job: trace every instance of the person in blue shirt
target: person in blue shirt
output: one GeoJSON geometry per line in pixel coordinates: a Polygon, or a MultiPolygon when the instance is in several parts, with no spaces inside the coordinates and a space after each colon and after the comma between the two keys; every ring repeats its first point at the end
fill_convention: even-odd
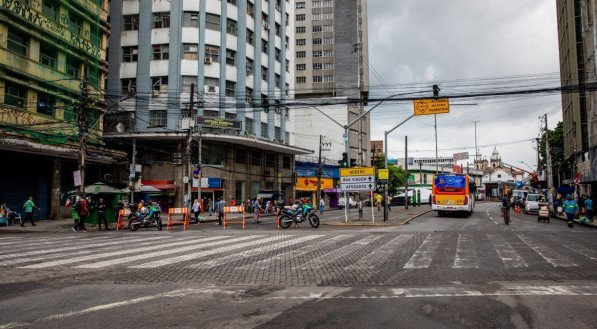
{"type": "Polygon", "coordinates": [[[587,219],[591,222],[593,221],[593,202],[591,198],[590,197],[586,197],[586,198],[584,201],[584,205],[587,219]]]}
{"type": "Polygon", "coordinates": [[[577,203],[570,194],[568,194],[565,201],[564,202],[562,207],[564,212],[566,215],[568,223],[568,225],[571,229],[573,226],[573,220],[579,208],[577,203]]]}

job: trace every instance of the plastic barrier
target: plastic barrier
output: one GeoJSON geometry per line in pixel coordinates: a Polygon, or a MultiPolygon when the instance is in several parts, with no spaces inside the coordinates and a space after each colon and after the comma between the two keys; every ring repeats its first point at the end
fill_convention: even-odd
{"type": "Polygon", "coordinates": [[[116,230],[123,230],[124,228],[124,226],[123,219],[126,218],[128,222],[128,218],[131,213],[131,210],[127,208],[128,209],[121,209],[119,212],[117,220],[116,230]]]}
{"type": "Polygon", "coordinates": [[[182,215],[183,217],[182,221],[177,221],[176,223],[178,224],[182,223],[183,225],[183,229],[187,231],[189,224],[189,216],[188,209],[186,208],[169,208],[168,210],[168,214],[167,229],[171,231],[173,224],[175,224],[173,220],[173,216],[175,216],[182,215]]]}
{"type": "Polygon", "coordinates": [[[228,206],[224,208],[223,224],[224,230],[228,225],[229,227],[228,223],[242,223],[242,227],[244,230],[246,222],[246,218],[245,207],[243,206],[228,206]],[[226,214],[242,214],[242,218],[238,217],[231,218],[226,214]]]}

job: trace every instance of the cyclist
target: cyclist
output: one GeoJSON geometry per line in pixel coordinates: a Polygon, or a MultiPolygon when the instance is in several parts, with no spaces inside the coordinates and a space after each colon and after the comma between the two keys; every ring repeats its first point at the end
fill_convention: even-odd
{"type": "Polygon", "coordinates": [[[510,190],[509,189],[502,199],[502,215],[504,218],[506,224],[508,224],[510,220],[510,218],[509,211],[512,206],[512,201],[511,199],[512,195],[512,191],[510,190]]]}

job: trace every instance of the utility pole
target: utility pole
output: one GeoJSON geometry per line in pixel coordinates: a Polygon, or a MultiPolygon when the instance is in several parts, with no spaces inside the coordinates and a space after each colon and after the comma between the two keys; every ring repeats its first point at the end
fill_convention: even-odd
{"type": "Polygon", "coordinates": [[[88,70],[88,61],[84,65],[84,71],[83,80],[80,86],[81,97],[79,105],[79,111],[77,121],[78,121],[79,139],[79,150],[78,169],[80,173],[81,184],[79,188],[79,193],[84,194],[85,190],[85,166],[87,148],[88,126],[89,100],[88,70]]]}
{"type": "Polygon", "coordinates": [[[134,202],[134,185],[136,173],[136,164],[135,166],[136,160],[136,152],[137,154],[136,147],[136,140],[133,140],[133,146],[131,163],[129,176],[130,184],[130,197],[129,204],[135,203],[134,202]]]}
{"type": "Polygon", "coordinates": [[[408,168],[408,138],[409,137],[405,136],[405,174],[406,178],[405,183],[405,209],[408,209],[408,202],[409,198],[408,191],[408,179],[409,175],[408,168]]]}
{"type": "MultiPolygon", "coordinates": [[[[438,160],[438,151],[437,132],[437,114],[434,114],[434,123],[435,143],[435,154],[436,170],[436,174],[438,174],[438,165],[439,167],[438,160]]],[[[440,89],[438,85],[434,85],[432,86],[433,92],[433,96],[434,98],[438,98],[440,89]]]]}
{"type": "Polygon", "coordinates": [[[550,153],[549,142],[549,132],[548,127],[547,114],[544,115],[545,125],[545,130],[546,152],[546,168],[547,190],[548,188],[547,196],[549,204],[552,205],[552,193],[553,185],[551,157],[550,153]]]}
{"type": "MultiPolygon", "coordinates": [[[[186,197],[188,201],[188,205],[186,205],[190,207],[192,205],[191,201],[192,189],[192,184],[193,180],[192,173],[191,148],[192,136],[192,126],[190,118],[188,118],[187,143],[186,142],[187,166],[187,192],[186,197]]],[[[189,116],[192,116],[193,108],[194,97],[194,93],[195,85],[191,83],[190,93],[189,112],[189,116]]],[[[184,199],[183,202],[184,205],[184,199]]]]}
{"type": "MultiPolygon", "coordinates": [[[[323,137],[321,134],[319,137],[319,149],[318,160],[317,181],[317,199],[315,205],[317,207],[319,207],[320,202],[321,198],[321,188],[322,168],[322,149],[323,137]]],[[[346,202],[346,206],[349,206],[348,199],[346,202]]]]}
{"type": "Polygon", "coordinates": [[[473,121],[474,125],[474,130],[475,136],[474,134],[475,142],[475,163],[479,160],[478,157],[479,157],[477,143],[477,124],[479,121],[478,119],[477,121],[473,121]]]}

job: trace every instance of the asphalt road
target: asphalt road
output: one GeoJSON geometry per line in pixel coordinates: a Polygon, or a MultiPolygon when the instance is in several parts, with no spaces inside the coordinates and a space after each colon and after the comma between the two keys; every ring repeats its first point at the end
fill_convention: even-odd
{"type": "Polygon", "coordinates": [[[311,229],[307,226],[285,230],[262,228],[222,230],[212,226],[190,231],[166,231],[0,234],[0,328],[207,328],[531,328],[594,328],[597,319],[597,230],[579,226],[569,229],[564,222],[538,223],[535,216],[515,215],[509,226],[502,224],[497,203],[481,203],[471,217],[438,217],[434,212],[422,216],[403,226],[311,229]]]}

